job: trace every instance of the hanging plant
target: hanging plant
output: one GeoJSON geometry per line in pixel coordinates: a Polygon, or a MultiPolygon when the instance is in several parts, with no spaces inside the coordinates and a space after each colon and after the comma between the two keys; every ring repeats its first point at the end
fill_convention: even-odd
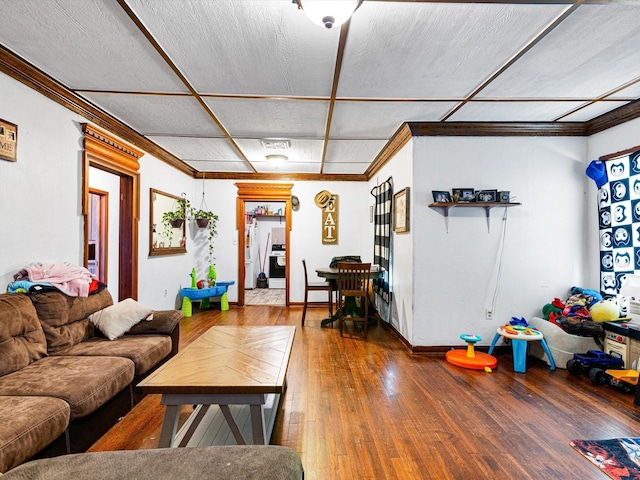
{"type": "Polygon", "coordinates": [[[167,238],[169,246],[171,246],[173,237],[174,229],[181,228],[186,218],[192,210],[191,204],[187,198],[185,193],[182,193],[182,198],[176,200],[176,205],[174,209],[163,213],[162,217],[163,231],[163,236],[167,238]]]}
{"type": "Polygon", "coordinates": [[[213,239],[217,236],[217,226],[218,216],[210,211],[201,209],[192,211],[192,215],[196,222],[200,228],[208,228],[208,237],[209,261],[213,260],[214,243],[213,239]]]}

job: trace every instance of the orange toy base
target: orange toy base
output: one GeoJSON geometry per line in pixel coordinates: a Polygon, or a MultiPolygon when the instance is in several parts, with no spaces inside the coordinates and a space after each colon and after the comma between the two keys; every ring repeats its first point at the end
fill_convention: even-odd
{"type": "Polygon", "coordinates": [[[485,370],[487,366],[492,369],[496,368],[498,363],[497,359],[493,356],[482,352],[474,352],[475,357],[467,357],[467,350],[459,349],[449,350],[446,354],[446,360],[450,363],[457,366],[470,369],[479,370],[485,370]]]}

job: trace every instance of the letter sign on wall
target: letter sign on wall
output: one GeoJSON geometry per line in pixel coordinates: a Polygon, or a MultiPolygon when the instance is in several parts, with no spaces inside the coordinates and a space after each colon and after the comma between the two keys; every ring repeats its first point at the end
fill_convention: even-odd
{"type": "Polygon", "coordinates": [[[332,194],[331,199],[328,203],[322,210],[322,245],[338,245],[338,195],[332,194]]]}

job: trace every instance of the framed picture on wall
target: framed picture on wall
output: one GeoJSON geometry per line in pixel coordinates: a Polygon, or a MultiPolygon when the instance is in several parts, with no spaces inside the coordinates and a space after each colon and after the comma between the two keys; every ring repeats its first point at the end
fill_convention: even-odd
{"type": "Polygon", "coordinates": [[[475,201],[475,190],[472,188],[455,188],[451,191],[453,192],[454,201],[461,202],[471,202],[475,201]]]}
{"type": "Polygon", "coordinates": [[[407,187],[394,195],[393,202],[393,230],[397,233],[409,232],[409,196],[410,188],[407,187]]]}
{"type": "Polygon", "coordinates": [[[449,192],[447,191],[432,191],[434,202],[439,203],[450,203],[451,201],[451,196],[449,192]]]}
{"type": "Polygon", "coordinates": [[[497,190],[480,190],[476,195],[476,201],[479,202],[497,202],[498,198],[498,194],[497,190]]]}

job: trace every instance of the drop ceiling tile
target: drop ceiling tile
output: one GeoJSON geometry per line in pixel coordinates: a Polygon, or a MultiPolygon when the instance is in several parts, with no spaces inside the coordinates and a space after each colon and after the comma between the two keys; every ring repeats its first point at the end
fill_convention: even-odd
{"type": "Polygon", "coordinates": [[[479,97],[537,97],[596,98],[637,77],[637,66],[640,62],[640,7],[629,5],[582,5],[505,72],[480,93],[479,97]]]}
{"type": "Polygon", "coordinates": [[[229,133],[233,136],[248,138],[263,138],[267,137],[286,138],[324,138],[325,124],[327,118],[329,105],[328,101],[283,100],[271,99],[240,99],[218,98],[204,98],[206,102],[229,133]]]}
{"type": "Polygon", "coordinates": [[[227,138],[205,138],[183,137],[157,136],[149,136],[149,139],[156,143],[182,160],[196,160],[200,161],[221,160],[236,160],[245,161],[227,138]]]}
{"type": "Polygon", "coordinates": [[[320,163],[300,162],[295,162],[287,161],[283,166],[275,166],[269,162],[265,161],[258,162],[254,162],[253,165],[259,173],[280,173],[284,174],[289,173],[295,173],[320,174],[320,163]]]}
{"type": "Polygon", "coordinates": [[[134,10],[174,61],[179,62],[181,70],[200,93],[208,93],[313,96],[330,96],[340,29],[326,30],[315,25],[290,1],[274,0],[252,1],[227,0],[184,2],[177,9],[175,0],[128,0],[134,10]]]}
{"type": "Polygon", "coordinates": [[[404,102],[344,101],[337,101],[335,105],[331,128],[331,137],[338,139],[389,139],[403,122],[414,121],[439,121],[458,102],[426,102],[408,101],[404,102]]]}
{"type": "Polygon", "coordinates": [[[82,89],[181,92],[188,91],[122,9],[115,2],[64,0],[49,1],[33,0],[2,0],[0,19],[0,42],[71,89],[82,89]]]}
{"type": "Polygon", "coordinates": [[[237,139],[236,142],[248,159],[252,162],[262,162],[266,161],[266,155],[275,154],[279,154],[287,156],[292,163],[321,163],[324,140],[294,139],[290,139],[290,148],[273,150],[269,149],[265,149],[261,143],[261,139],[237,139]]]}
{"type": "Polygon", "coordinates": [[[337,96],[370,98],[379,97],[412,98],[457,97],[468,95],[568,6],[564,5],[514,5],[402,2],[365,2],[352,17],[337,96]]]}
{"type": "Polygon", "coordinates": [[[515,122],[524,121],[552,121],[569,111],[583,104],[583,102],[494,102],[473,101],[469,102],[451,116],[448,121],[511,121],[515,122]]]}
{"type": "Polygon", "coordinates": [[[619,99],[636,99],[640,98],[640,82],[636,83],[606,98],[619,99]]]}
{"type": "Polygon", "coordinates": [[[323,171],[324,174],[363,174],[369,166],[369,163],[326,163],[323,171]]]}
{"type": "Polygon", "coordinates": [[[90,94],[86,93],[85,97],[98,106],[144,135],[186,135],[219,137],[224,135],[194,98],[190,97],[180,97],[149,95],[106,94],[90,94]]]}
{"type": "Polygon", "coordinates": [[[387,140],[367,140],[363,141],[357,140],[329,140],[327,148],[327,153],[325,159],[325,165],[336,163],[371,163],[386,144],[387,140]]]}
{"type": "Polygon", "coordinates": [[[202,161],[190,160],[185,162],[200,172],[231,172],[248,173],[252,171],[245,161],[202,161]]]}
{"type": "Polygon", "coordinates": [[[600,101],[587,106],[571,114],[561,118],[560,121],[568,121],[573,122],[575,121],[582,122],[590,120],[601,115],[629,103],[625,101],[600,101]]]}

